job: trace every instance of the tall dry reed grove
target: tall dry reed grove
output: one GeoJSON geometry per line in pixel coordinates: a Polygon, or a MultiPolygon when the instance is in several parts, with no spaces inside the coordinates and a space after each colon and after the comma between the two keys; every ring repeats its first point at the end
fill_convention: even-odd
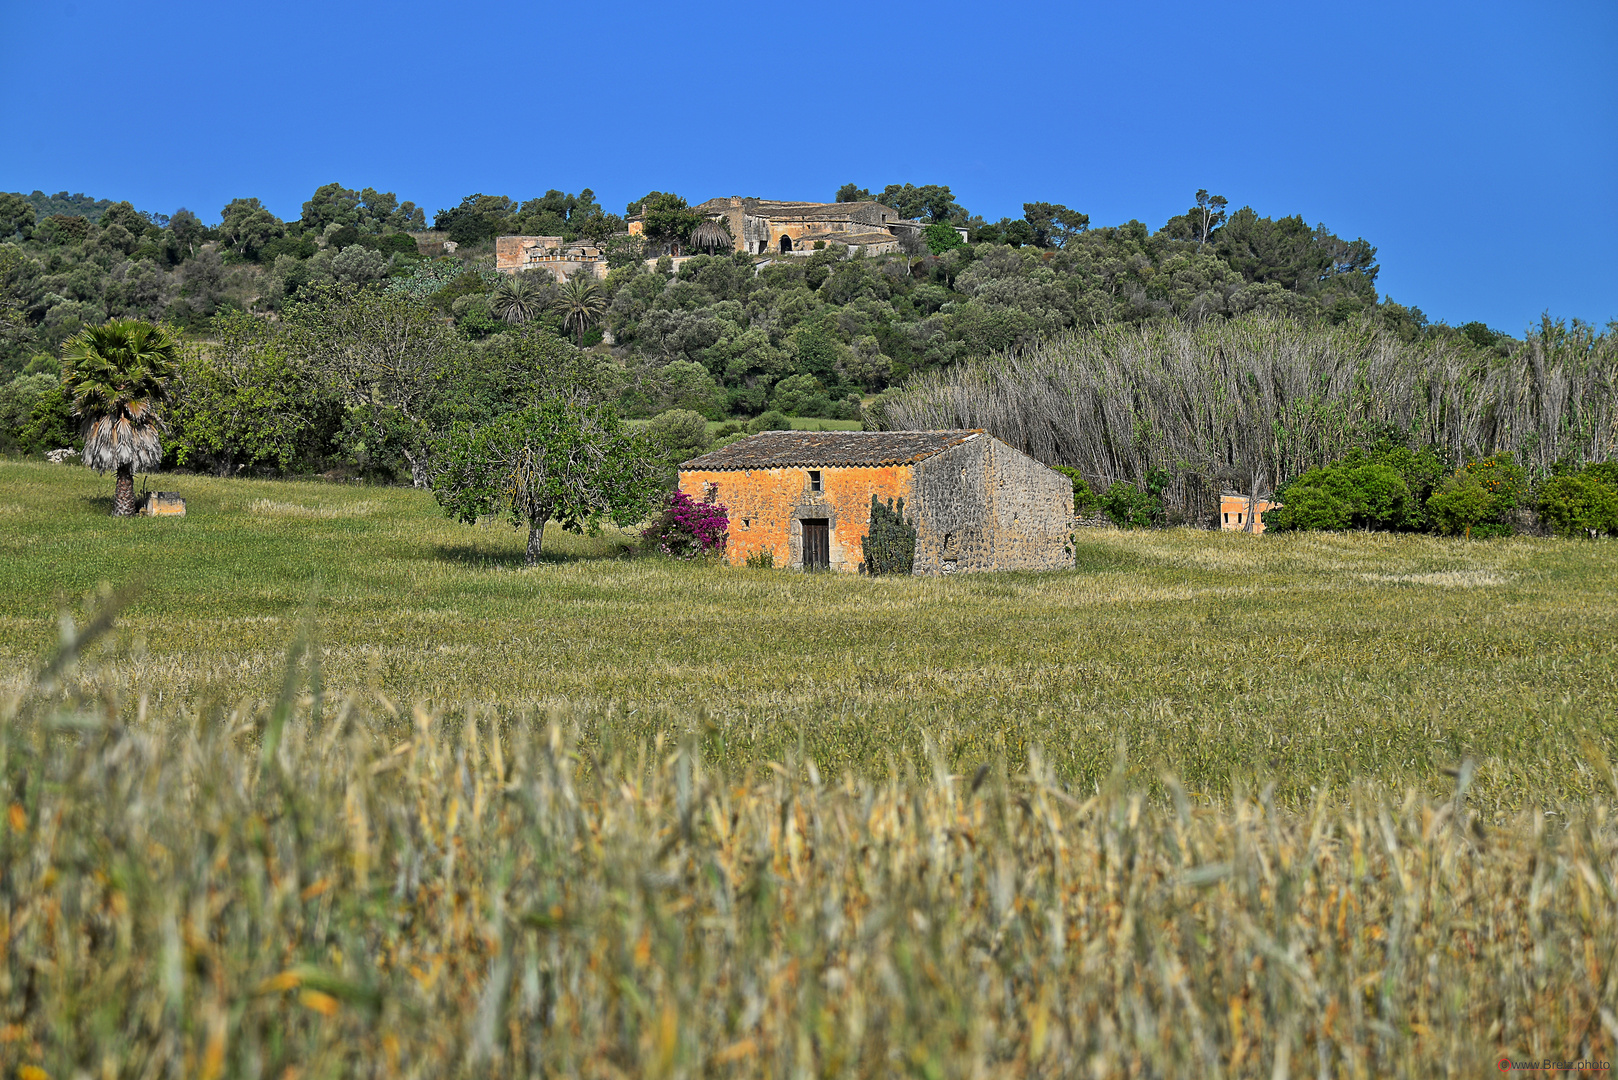
{"type": "Polygon", "coordinates": [[[1327,327],[1253,316],[1226,322],[1099,327],[921,376],[890,397],[878,421],[892,428],[982,428],[1041,461],[1078,468],[1092,483],[1141,482],[1152,467],[1174,473],[1169,502],[1193,521],[1209,519],[1219,487],[1269,487],[1386,439],[1412,448],[1433,447],[1448,463],[1508,451],[1532,472],[1544,473],[1557,461],[1606,461],[1618,447],[1618,333],[1547,323],[1504,357],[1445,340],[1406,344],[1370,324],[1327,327]]]}

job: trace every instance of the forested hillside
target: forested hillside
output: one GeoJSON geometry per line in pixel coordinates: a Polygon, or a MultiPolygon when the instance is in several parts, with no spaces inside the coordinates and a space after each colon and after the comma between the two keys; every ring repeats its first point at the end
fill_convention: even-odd
{"type": "MultiPolygon", "coordinates": [[[[1514,354],[1522,344],[1479,323],[1457,328],[1427,323],[1420,311],[1377,294],[1376,249],[1364,239],[1346,240],[1297,216],[1277,218],[1200,191],[1189,208],[1154,230],[1140,221],[1093,227],[1086,213],[1051,203],[1026,203],[1022,218],[991,222],[967,212],[944,185],[892,185],[875,192],[851,184],[836,192],[838,200],[879,198],[902,214],[967,229],[967,243],[951,227],[926,231],[909,252],[871,257],[833,244],[806,257],[702,255],[684,261],[653,260],[660,253],[687,251],[698,218],[680,195],[654,191],[624,209],[645,215],[646,236],[632,238],[589,189],[522,200],[477,193],[433,216],[393,193],[326,184],[289,221],[242,197],[222,208],[212,227],[184,208],[169,216],[138,210],[129,203],[62,193],[0,194],[0,449],[42,451],[72,439],[64,402],[53,397],[60,343],[83,327],[121,316],[166,322],[186,333],[195,350],[188,386],[194,406],[199,385],[258,393],[258,407],[309,374],[299,369],[290,316],[362,294],[417,326],[433,322],[443,377],[452,370],[499,370],[511,355],[528,355],[536,335],[574,339],[603,360],[603,392],[628,416],[651,417],[675,408],[743,423],[768,411],[837,420],[882,417],[885,396],[914,376],[957,370],[963,360],[1018,354],[1070,332],[1113,326],[1213,324],[1239,317],[1282,316],[1302,326],[1353,326],[1393,343],[1443,345],[1483,367],[1514,354]],[[613,270],[599,291],[567,302],[547,275],[504,278],[492,269],[494,237],[515,233],[585,237],[605,246],[613,270]]],[[[214,466],[312,469],[336,463],[405,475],[404,458],[384,452],[340,395],[308,394],[292,441],[215,454],[214,466]]]]}

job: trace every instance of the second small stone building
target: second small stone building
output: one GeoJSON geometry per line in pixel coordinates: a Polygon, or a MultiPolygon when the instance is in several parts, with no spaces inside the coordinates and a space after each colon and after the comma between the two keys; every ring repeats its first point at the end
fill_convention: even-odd
{"type": "Polygon", "coordinates": [[[679,488],[695,500],[703,498],[712,484],[729,517],[728,561],[739,564],[755,553],[769,551],[776,566],[857,570],[863,561],[862,541],[869,525],[870,499],[905,499],[905,516],[918,527],[915,573],[1013,569],[1057,569],[1070,564],[1063,550],[1073,517],[1072,484],[1066,477],[979,430],[879,432],[763,432],[682,464],[679,488]]]}

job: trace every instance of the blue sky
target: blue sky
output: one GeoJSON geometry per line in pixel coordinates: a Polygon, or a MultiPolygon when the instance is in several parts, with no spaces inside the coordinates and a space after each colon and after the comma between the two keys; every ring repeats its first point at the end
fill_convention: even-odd
{"type": "Polygon", "coordinates": [[[1018,217],[1023,201],[1064,202],[1106,225],[1138,217],[1154,228],[1189,205],[1199,186],[1270,216],[1294,213],[1379,247],[1381,291],[1453,324],[1479,319],[1516,334],[1543,312],[1602,323],[1618,316],[1618,261],[1611,256],[1618,201],[1618,3],[1579,3],[971,3],[800,5],[597,3],[192,3],[0,0],[0,113],[12,119],[0,150],[0,190],[80,191],[167,213],[183,205],[212,221],[230,198],[254,194],[286,218],[323,182],[392,190],[433,212],[472,192],[526,196],[590,186],[610,211],[655,187],[698,201],[720,194],[830,200],[839,184],[946,183],[973,213],[1018,217]]]}

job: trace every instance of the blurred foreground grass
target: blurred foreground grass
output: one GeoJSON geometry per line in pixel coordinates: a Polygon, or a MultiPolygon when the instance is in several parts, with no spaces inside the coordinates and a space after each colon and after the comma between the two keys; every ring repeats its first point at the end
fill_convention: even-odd
{"type": "Polygon", "coordinates": [[[0,1073],[25,1077],[1293,1076],[1476,1075],[1498,1059],[1613,1059],[1618,1034],[1618,830],[1613,821],[1615,551],[1605,543],[1099,533],[1084,540],[1073,572],[880,581],[623,559],[627,539],[548,536],[549,564],[525,573],[515,533],[445,523],[419,492],[166,477],[190,502],[184,521],[109,521],[105,482],[80,469],[0,464],[0,803],[0,1073]],[[144,586],[110,623],[98,582],[144,586]]]}
{"type": "Polygon", "coordinates": [[[1169,780],[1166,800],[1146,799],[1119,770],[1087,798],[1068,793],[1037,752],[1012,766],[953,776],[940,758],[918,777],[834,780],[801,759],[730,772],[709,765],[713,731],[650,739],[615,717],[559,710],[540,722],[504,722],[473,708],[454,726],[421,711],[405,717],[309,697],[295,651],[286,695],[266,709],[120,709],[91,689],[27,696],[0,717],[0,761],[9,791],[0,849],[0,1066],[20,1077],[750,1077],[1385,1076],[1482,1075],[1499,1058],[1612,1060],[1618,1035],[1618,841],[1605,762],[1592,754],[1605,797],[1484,827],[1465,801],[1466,765],[1451,799],[1333,791],[1296,810],[1276,806],[1268,790],[1199,809],[1169,780]]]}

